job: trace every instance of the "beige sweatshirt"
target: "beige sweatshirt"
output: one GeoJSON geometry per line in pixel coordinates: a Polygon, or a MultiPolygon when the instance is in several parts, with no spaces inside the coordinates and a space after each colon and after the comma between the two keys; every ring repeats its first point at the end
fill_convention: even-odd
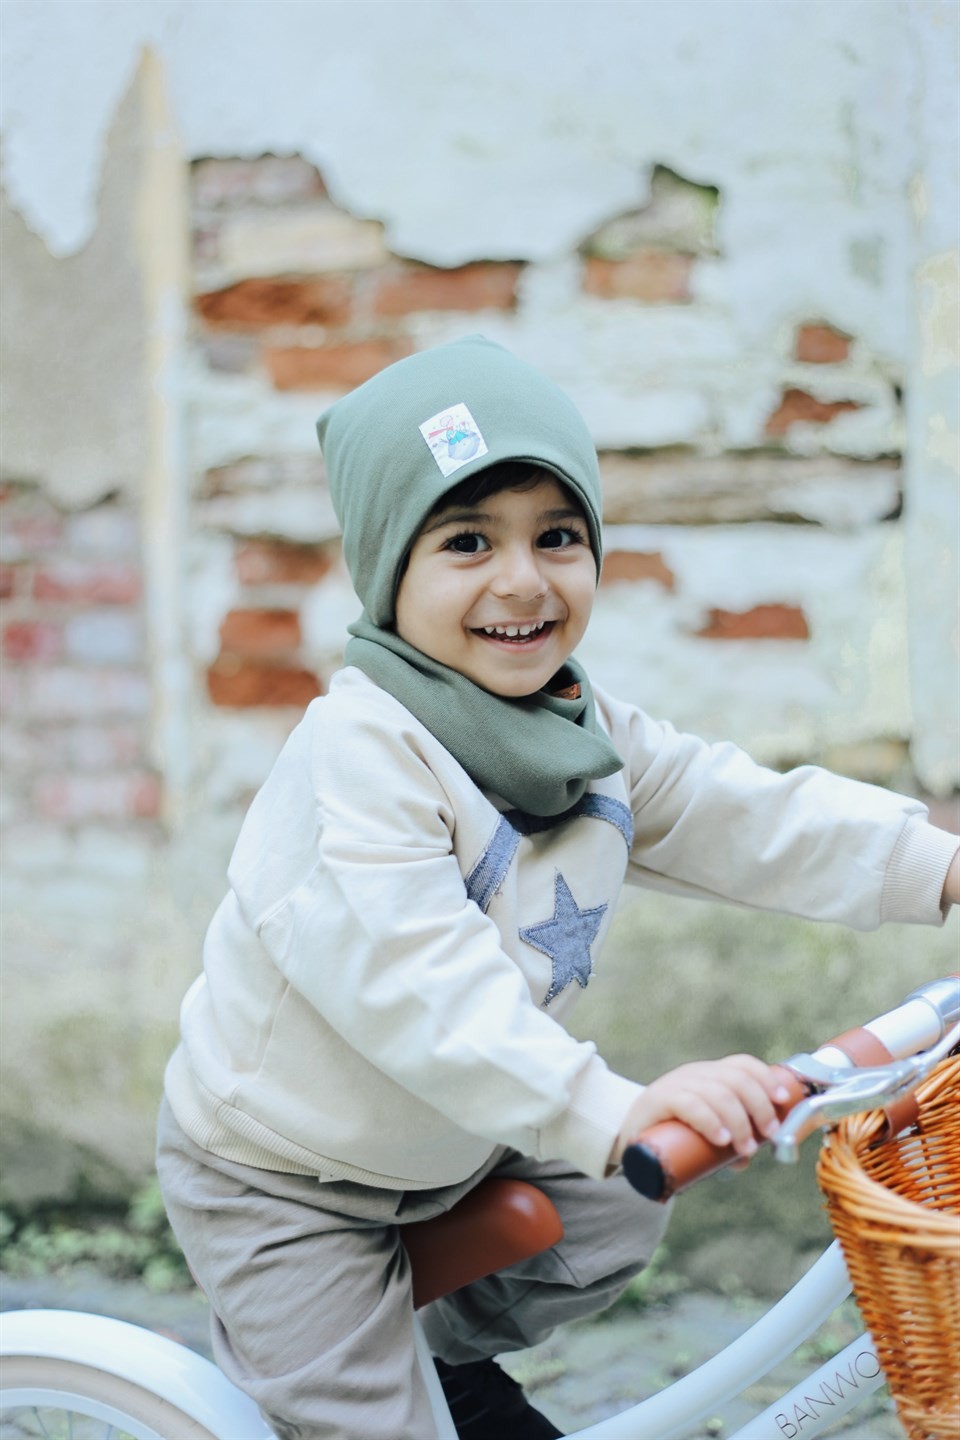
{"type": "Polygon", "coordinates": [[[869,929],[886,920],[938,924],[943,880],[958,842],[927,823],[923,804],[807,766],[784,775],[756,766],[732,744],[709,745],[599,693],[597,715],[625,762],[623,771],[595,784],[559,824],[524,816],[478,790],[459,764],[408,710],[355,669],[346,669],[307,711],[247,814],[229,869],[229,891],[208,928],[203,973],[183,1004],[182,1042],[167,1067],[166,1090],[179,1122],[196,1143],[225,1158],[265,1168],[390,1187],[427,1188],[461,1181],[476,1171],[499,1144],[545,1159],[562,1157],[592,1176],[604,1175],[614,1141],[640,1086],[610,1071],[592,1044],[575,1040],[563,1026],[597,963],[623,880],[680,895],[711,898],[869,929]]]}

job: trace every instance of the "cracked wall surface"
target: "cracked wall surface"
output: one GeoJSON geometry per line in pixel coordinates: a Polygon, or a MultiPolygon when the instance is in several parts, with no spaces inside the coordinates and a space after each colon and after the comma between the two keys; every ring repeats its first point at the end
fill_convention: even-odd
{"type": "MultiPolygon", "coordinates": [[[[531,4],[366,3],[377,24],[357,25],[357,5],[338,0],[297,7],[297,26],[266,22],[267,7],[161,0],[137,5],[6,0],[2,85],[5,314],[0,596],[5,673],[0,761],[6,902],[4,1067],[15,1156],[7,1171],[24,1196],[144,1168],[162,1061],[243,811],[304,705],[325,689],[359,607],[343,567],[313,422],[328,402],[402,354],[480,330],[551,374],[582,409],[600,451],[608,565],[582,655],[597,681],[681,727],[738,741],[775,766],[813,759],[869,780],[933,794],[942,823],[956,824],[958,639],[957,12],[942,0],[620,3],[554,6],[546,28],[531,4]]],[[[918,944],[936,970],[945,941],[923,935],[883,981],[915,974],[918,944]]],[[[637,911],[637,947],[654,950],[667,919],[654,907],[637,911]]],[[[790,1004],[804,1006],[800,962],[777,973],[790,1004]]],[[[844,978],[851,1021],[867,983],[844,978]]]]}

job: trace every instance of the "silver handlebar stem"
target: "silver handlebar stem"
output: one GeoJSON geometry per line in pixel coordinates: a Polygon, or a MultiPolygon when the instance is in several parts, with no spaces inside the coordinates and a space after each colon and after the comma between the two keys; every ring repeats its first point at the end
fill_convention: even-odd
{"type": "Polygon", "coordinates": [[[773,1142],[776,1158],[785,1164],[797,1161],[799,1140],[813,1128],[868,1109],[887,1107],[910,1092],[960,1040],[960,975],[932,982],[915,990],[897,1007],[865,1025],[896,1059],[887,1066],[855,1067],[844,1053],[831,1046],[823,1046],[813,1055],[797,1055],[784,1062],[817,1091],[799,1104],[785,1120],[773,1142]]]}

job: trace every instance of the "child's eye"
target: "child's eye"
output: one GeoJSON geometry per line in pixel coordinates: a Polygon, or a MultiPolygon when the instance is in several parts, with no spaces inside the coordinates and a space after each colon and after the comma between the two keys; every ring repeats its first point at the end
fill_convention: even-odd
{"type": "Polygon", "coordinates": [[[583,532],[574,527],[555,527],[544,532],[539,536],[537,544],[541,548],[558,549],[567,548],[573,545],[587,543],[583,532]]]}
{"type": "Polygon", "coordinates": [[[459,554],[476,554],[490,548],[488,541],[479,532],[465,531],[454,536],[445,543],[444,548],[459,554]]]}

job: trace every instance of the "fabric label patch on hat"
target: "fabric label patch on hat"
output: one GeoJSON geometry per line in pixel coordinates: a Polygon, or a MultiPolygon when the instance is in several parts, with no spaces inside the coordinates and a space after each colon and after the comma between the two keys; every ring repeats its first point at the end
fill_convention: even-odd
{"type": "Polygon", "coordinates": [[[419,428],[442,474],[447,477],[469,462],[488,453],[488,448],[467,406],[461,403],[440,412],[423,423],[419,428]]]}

